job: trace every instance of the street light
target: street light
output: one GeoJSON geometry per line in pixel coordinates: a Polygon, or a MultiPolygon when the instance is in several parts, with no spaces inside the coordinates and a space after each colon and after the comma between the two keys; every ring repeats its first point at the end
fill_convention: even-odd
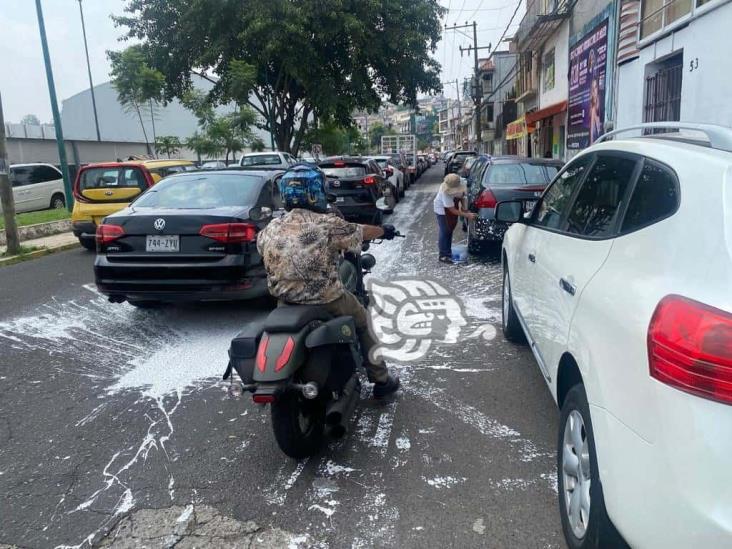
{"type": "Polygon", "coordinates": [[[73,207],[73,198],[69,176],[67,158],[60,115],[58,107],[56,92],[48,46],[42,9],[41,0],[36,0],[36,8],[40,35],[45,65],[48,86],[51,106],[54,122],[59,158],[64,184],[67,208],[71,211],[73,207]]]}
{"type": "Polygon", "coordinates": [[[97,109],[95,97],[95,94],[90,64],[88,46],[85,27],[85,23],[82,4],[82,0],[78,0],[81,20],[86,59],[91,96],[96,130],[97,140],[101,141],[97,109]]]}

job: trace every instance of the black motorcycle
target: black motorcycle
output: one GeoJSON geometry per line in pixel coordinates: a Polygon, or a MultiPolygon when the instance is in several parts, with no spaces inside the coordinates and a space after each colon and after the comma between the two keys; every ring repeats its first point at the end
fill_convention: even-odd
{"type": "MultiPolygon", "coordinates": [[[[349,316],[334,317],[323,307],[315,305],[282,305],[275,309],[262,322],[254,322],[232,340],[229,352],[230,361],[225,378],[235,369],[242,381],[242,390],[253,392],[253,402],[260,404],[270,404],[273,430],[278,444],[285,454],[297,460],[316,454],[322,446],[326,435],[336,438],[344,437],[350,419],[358,403],[361,391],[358,369],[363,363],[363,357],[353,318],[349,316]]],[[[363,280],[377,262],[374,256],[366,253],[372,243],[364,241],[361,254],[345,254],[339,272],[344,284],[366,308],[369,302],[369,296],[363,280]]]]}

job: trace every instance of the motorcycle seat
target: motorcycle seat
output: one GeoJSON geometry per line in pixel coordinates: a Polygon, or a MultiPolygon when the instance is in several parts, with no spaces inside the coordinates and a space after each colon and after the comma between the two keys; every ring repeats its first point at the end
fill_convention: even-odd
{"type": "Polygon", "coordinates": [[[267,318],[264,325],[264,330],[269,333],[285,332],[290,331],[298,331],[310,323],[317,320],[324,321],[330,320],[332,316],[325,308],[317,305],[287,305],[278,307],[271,312],[267,318]]]}

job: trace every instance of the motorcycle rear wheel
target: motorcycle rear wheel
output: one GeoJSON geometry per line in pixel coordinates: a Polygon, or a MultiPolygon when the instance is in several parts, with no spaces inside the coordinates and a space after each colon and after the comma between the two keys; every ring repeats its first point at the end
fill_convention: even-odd
{"type": "Polygon", "coordinates": [[[303,459],[317,453],[322,446],[324,437],[325,415],[325,406],[319,399],[314,401],[306,400],[300,393],[293,391],[289,391],[278,398],[271,406],[271,412],[272,424],[275,438],[281,450],[288,456],[295,459],[303,459]]]}

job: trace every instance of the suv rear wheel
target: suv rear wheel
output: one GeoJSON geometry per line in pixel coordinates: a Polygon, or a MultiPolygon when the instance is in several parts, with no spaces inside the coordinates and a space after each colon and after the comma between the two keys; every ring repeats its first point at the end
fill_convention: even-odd
{"type": "Polygon", "coordinates": [[[594,437],[588,402],[584,387],[581,382],[570,389],[562,405],[558,438],[557,463],[559,503],[562,526],[566,542],[570,549],[578,549],[602,547],[614,548],[627,547],[608,517],[599,477],[594,437]]]}
{"type": "Polygon", "coordinates": [[[50,208],[55,209],[61,209],[65,208],[65,199],[63,194],[57,193],[52,196],[50,204],[50,208]]]}

